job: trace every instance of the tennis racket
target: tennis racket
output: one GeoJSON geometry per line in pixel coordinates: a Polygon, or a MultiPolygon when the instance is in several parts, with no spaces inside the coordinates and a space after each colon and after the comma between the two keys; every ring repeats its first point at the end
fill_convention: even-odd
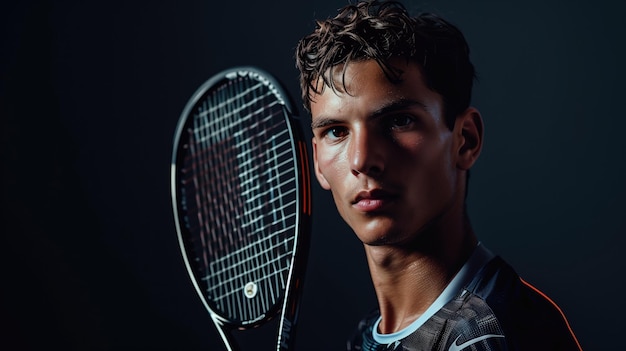
{"type": "MultiPolygon", "coordinates": [[[[263,346],[255,343],[254,349],[271,350],[293,350],[299,296],[302,288],[310,231],[311,203],[309,163],[302,132],[289,96],[277,81],[268,73],[253,67],[239,67],[223,71],[211,78],[196,91],[184,109],[176,130],[171,168],[171,189],[176,229],[185,264],[194,286],[223,340],[227,350],[238,350],[240,343],[259,333],[249,329],[259,327],[272,329],[272,345],[263,346]]],[[[269,339],[265,331],[262,338],[269,339]]]]}

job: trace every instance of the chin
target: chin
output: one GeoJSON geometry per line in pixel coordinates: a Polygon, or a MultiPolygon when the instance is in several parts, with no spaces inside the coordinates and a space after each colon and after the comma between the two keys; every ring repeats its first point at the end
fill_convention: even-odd
{"type": "Polygon", "coordinates": [[[391,230],[379,230],[382,228],[378,228],[374,231],[370,230],[362,231],[360,236],[358,231],[356,232],[358,237],[365,245],[374,246],[379,246],[396,244],[403,241],[403,236],[399,233],[395,231],[391,230]]]}
{"type": "Polygon", "coordinates": [[[366,241],[363,241],[363,244],[369,246],[385,246],[391,244],[386,237],[381,237],[383,238],[378,238],[366,241]]]}

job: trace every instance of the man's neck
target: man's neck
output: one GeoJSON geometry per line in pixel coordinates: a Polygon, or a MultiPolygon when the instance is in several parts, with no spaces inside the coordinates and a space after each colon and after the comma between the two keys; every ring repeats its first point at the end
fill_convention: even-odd
{"type": "Polygon", "coordinates": [[[457,228],[448,228],[444,233],[438,230],[425,232],[420,234],[421,238],[418,243],[406,245],[365,246],[366,254],[381,313],[382,319],[379,325],[379,332],[386,334],[401,330],[418,318],[438,297],[472,253],[477,243],[477,240],[468,221],[464,220],[457,228]]]}

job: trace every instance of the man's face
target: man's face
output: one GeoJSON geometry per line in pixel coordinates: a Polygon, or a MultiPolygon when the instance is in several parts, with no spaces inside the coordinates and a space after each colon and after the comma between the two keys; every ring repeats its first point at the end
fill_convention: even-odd
{"type": "MultiPolygon", "coordinates": [[[[417,65],[400,59],[391,61],[395,68],[402,69],[401,82],[396,84],[390,82],[375,61],[352,62],[348,65],[345,74],[345,89],[334,90],[326,86],[322,93],[313,95],[311,106],[315,171],[322,188],[331,190],[338,212],[364,243],[373,245],[402,243],[412,239],[424,228],[449,210],[458,194],[460,172],[456,167],[459,133],[450,130],[445,124],[442,97],[427,88],[417,65]]],[[[341,88],[341,68],[335,70],[336,85],[341,88]]]]}

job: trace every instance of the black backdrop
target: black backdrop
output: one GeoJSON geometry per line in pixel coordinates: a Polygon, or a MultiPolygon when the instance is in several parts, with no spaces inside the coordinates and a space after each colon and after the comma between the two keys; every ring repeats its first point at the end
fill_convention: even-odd
{"type": "MultiPolygon", "coordinates": [[[[298,39],[312,29],[314,18],[329,16],[344,0],[301,2],[213,1],[162,2],[29,0],[4,2],[1,6],[0,102],[1,212],[0,230],[2,346],[15,343],[21,349],[134,349],[221,350],[215,329],[189,282],[178,248],[169,195],[170,156],[175,125],[188,98],[202,82],[223,68],[239,65],[255,65],[276,74],[298,98],[297,76],[292,53],[298,39]]],[[[475,229],[484,243],[515,266],[521,275],[553,297],[564,308],[585,350],[611,349],[622,338],[624,245],[626,231],[624,113],[626,62],[624,6],[615,1],[572,1],[560,6],[557,1],[409,1],[410,9],[438,11],[465,32],[480,77],[473,101],[483,114],[486,125],[485,148],[473,174],[468,205],[475,229]]],[[[376,303],[360,245],[335,212],[329,195],[315,184],[313,237],[298,334],[300,350],[338,350],[360,316],[376,303]]]]}

